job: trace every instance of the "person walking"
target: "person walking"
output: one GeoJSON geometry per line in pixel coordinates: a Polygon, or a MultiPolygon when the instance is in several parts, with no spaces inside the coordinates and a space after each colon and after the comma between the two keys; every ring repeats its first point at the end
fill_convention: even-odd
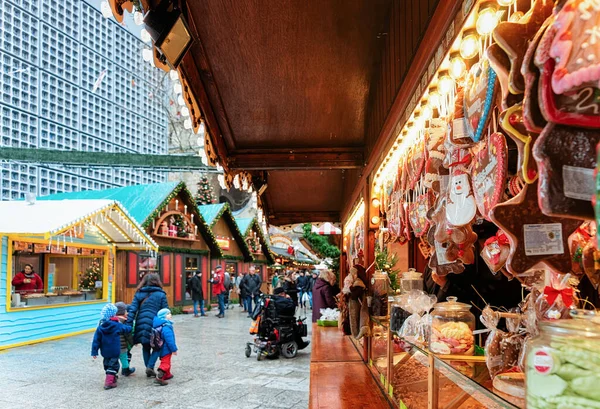
{"type": "Polygon", "coordinates": [[[204,297],[201,278],[202,274],[199,269],[195,274],[190,280],[189,284],[193,305],[194,317],[206,316],[204,309],[204,297]]]}
{"type": "Polygon", "coordinates": [[[97,360],[99,350],[103,358],[103,363],[105,374],[105,378],[104,389],[111,389],[117,387],[117,375],[120,370],[119,359],[121,343],[120,336],[131,332],[132,328],[119,322],[116,318],[117,308],[114,304],[109,303],[104,306],[101,311],[101,319],[94,335],[91,351],[91,356],[97,360]]]}
{"type": "Polygon", "coordinates": [[[251,317],[253,310],[252,302],[254,301],[255,306],[257,303],[258,305],[260,288],[262,283],[260,276],[256,274],[256,270],[254,266],[249,267],[249,272],[246,278],[244,285],[246,293],[246,307],[248,311],[248,317],[251,317]]]}
{"type": "Polygon", "coordinates": [[[313,287],[313,299],[312,322],[316,322],[320,317],[320,310],[328,308],[337,308],[337,303],[335,297],[339,291],[336,293],[334,286],[336,282],[335,274],[329,270],[325,270],[320,273],[313,287]]]}
{"type": "Polygon", "coordinates": [[[298,291],[298,299],[299,303],[302,308],[305,308],[305,303],[303,295],[306,293],[307,287],[307,281],[308,277],[306,277],[304,271],[300,270],[297,277],[296,282],[297,287],[298,291]]]}
{"type": "Polygon", "coordinates": [[[142,344],[142,350],[144,363],[146,367],[146,377],[155,377],[156,375],[154,368],[159,355],[158,351],[153,351],[150,345],[150,335],[152,328],[153,320],[159,310],[164,308],[168,308],[168,302],[159,275],[155,273],[149,273],[144,276],[138,286],[132,302],[128,309],[127,325],[134,326],[134,333],[133,340],[134,344],[142,344]]]}
{"type": "Polygon", "coordinates": [[[219,318],[224,318],[225,308],[225,291],[224,280],[225,278],[223,269],[221,265],[217,265],[213,273],[213,277],[210,282],[213,284],[213,293],[217,296],[219,309],[219,313],[215,316],[219,318]]]}
{"type": "MultiPolygon", "coordinates": [[[[121,364],[121,374],[127,377],[135,372],[135,368],[130,366],[130,362],[132,356],[130,351],[133,346],[133,336],[130,330],[128,333],[120,335],[120,351],[119,360],[121,364]]],[[[120,323],[126,324],[128,313],[127,311],[128,305],[123,302],[118,302],[114,304],[117,309],[116,316],[120,323]]]]}
{"type": "Polygon", "coordinates": [[[309,276],[307,282],[307,291],[309,298],[309,302],[311,310],[313,307],[313,293],[314,285],[317,279],[317,275],[316,271],[313,271],[309,276]]]}
{"type": "Polygon", "coordinates": [[[171,361],[172,355],[177,355],[178,348],[177,347],[173,328],[172,315],[169,309],[165,308],[160,310],[157,315],[153,320],[153,327],[155,331],[160,331],[163,343],[159,349],[160,359],[160,363],[155,381],[156,384],[163,386],[168,384],[167,380],[173,378],[171,371],[171,361]]]}
{"type": "Polygon", "coordinates": [[[297,308],[298,304],[298,291],[296,283],[293,278],[294,272],[290,270],[286,272],[283,281],[282,287],[287,295],[291,298],[297,308]]]}
{"type": "Polygon", "coordinates": [[[275,272],[272,278],[271,287],[271,291],[274,295],[274,290],[278,287],[279,281],[279,276],[277,272],[275,272]]]}
{"type": "Polygon", "coordinates": [[[234,282],[235,290],[238,297],[239,306],[245,310],[245,307],[243,299],[241,295],[241,289],[240,287],[243,276],[243,274],[241,273],[237,273],[234,282]]]}

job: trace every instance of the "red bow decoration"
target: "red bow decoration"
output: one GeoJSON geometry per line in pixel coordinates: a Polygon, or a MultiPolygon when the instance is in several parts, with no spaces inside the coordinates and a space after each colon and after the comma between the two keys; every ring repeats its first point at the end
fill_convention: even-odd
{"type": "Polygon", "coordinates": [[[294,255],[295,251],[293,247],[292,246],[288,246],[287,253],[291,255],[294,255]]]}
{"type": "MultiPolygon", "coordinates": [[[[463,158],[456,161],[452,163],[447,167],[449,168],[456,166],[463,165],[465,165],[466,166],[470,164],[472,157],[470,153],[466,155],[463,158]]],[[[460,157],[460,152],[459,154],[459,159],[460,157]]]]}
{"type": "MultiPolygon", "coordinates": [[[[500,246],[505,246],[510,244],[507,236],[503,231],[499,230],[496,235],[489,238],[485,241],[484,246],[487,246],[496,243],[500,246]]],[[[499,251],[495,254],[491,254],[491,260],[493,264],[498,264],[500,257],[501,252],[499,251]]]]}
{"type": "Polygon", "coordinates": [[[547,301],[550,305],[554,304],[558,296],[561,296],[564,305],[568,308],[573,305],[573,290],[570,286],[563,289],[557,289],[547,285],[544,289],[544,294],[546,295],[547,301]]]}

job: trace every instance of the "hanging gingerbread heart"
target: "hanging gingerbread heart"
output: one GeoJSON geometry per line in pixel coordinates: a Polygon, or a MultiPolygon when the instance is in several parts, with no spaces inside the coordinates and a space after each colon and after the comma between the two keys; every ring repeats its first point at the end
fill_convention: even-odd
{"type": "Polygon", "coordinates": [[[428,192],[417,196],[416,200],[409,206],[409,216],[410,224],[413,230],[415,237],[420,237],[427,233],[429,228],[429,221],[427,217],[427,213],[431,206],[431,194],[428,192]]]}
{"type": "Polygon", "coordinates": [[[426,160],[426,151],[424,141],[422,141],[413,147],[411,156],[408,161],[408,167],[409,171],[408,176],[408,185],[409,189],[414,189],[421,178],[422,177],[426,160]]]}
{"type": "Polygon", "coordinates": [[[464,95],[464,113],[466,121],[467,132],[470,138],[475,142],[479,142],[491,118],[491,113],[496,98],[496,94],[499,87],[496,74],[490,66],[489,61],[485,58],[483,58],[471,68],[467,76],[464,95]]]}
{"type": "Polygon", "coordinates": [[[506,140],[503,134],[496,132],[478,144],[473,150],[473,164],[471,170],[471,178],[473,185],[473,192],[476,204],[480,213],[486,220],[490,220],[488,215],[490,210],[503,199],[507,174],[507,147],[506,140]]]}

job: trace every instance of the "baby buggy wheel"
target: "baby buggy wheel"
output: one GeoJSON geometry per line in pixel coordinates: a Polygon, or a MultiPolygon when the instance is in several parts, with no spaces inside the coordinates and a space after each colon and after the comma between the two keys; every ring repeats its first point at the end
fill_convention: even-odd
{"type": "Polygon", "coordinates": [[[293,342],[288,342],[283,344],[281,347],[281,352],[284,357],[288,359],[294,358],[297,356],[298,350],[298,346],[296,342],[292,341],[293,342]]]}
{"type": "Polygon", "coordinates": [[[252,350],[250,345],[248,344],[247,343],[245,350],[245,355],[248,359],[251,355],[252,350]]]}

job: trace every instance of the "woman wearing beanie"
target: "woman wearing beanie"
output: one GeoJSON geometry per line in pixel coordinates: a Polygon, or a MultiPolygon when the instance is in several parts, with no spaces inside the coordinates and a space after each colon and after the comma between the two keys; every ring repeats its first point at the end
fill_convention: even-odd
{"type": "Polygon", "coordinates": [[[151,273],[144,276],[139,285],[128,310],[127,325],[134,325],[134,333],[133,340],[134,344],[142,344],[143,357],[146,368],[146,373],[147,377],[156,377],[154,367],[159,356],[159,352],[155,350],[153,351],[150,345],[150,336],[153,326],[153,319],[161,309],[168,308],[168,301],[158,274],[151,273]]]}
{"type": "Polygon", "coordinates": [[[162,340],[162,345],[159,350],[160,357],[161,361],[155,381],[156,384],[163,386],[168,384],[166,381],[174,377],[171,372],[171,361],[172,355],[177,355],[177,348],[173,329],[173,325],[171,311],[165,307],[159,311],[153,321],[154,333],[160,332],[162,340]]]}

